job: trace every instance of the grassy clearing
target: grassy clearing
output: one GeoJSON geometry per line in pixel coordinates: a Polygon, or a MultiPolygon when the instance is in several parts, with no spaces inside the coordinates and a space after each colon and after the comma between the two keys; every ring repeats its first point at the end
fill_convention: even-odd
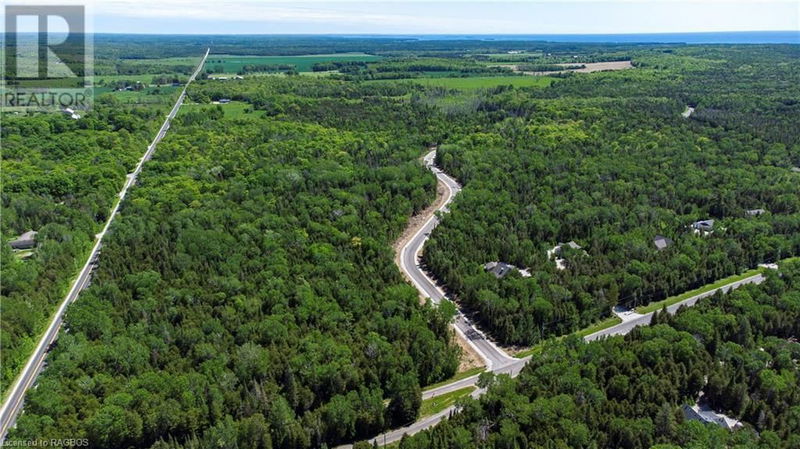
{"type": "Polygon", "coordinates": [[[219,107],[223,110],[225,118],[237,118],[249,116],[253,116],[254,112],[253,108],[250,104],[243,102],[233,101],[226,104],[206,104],[188,103],[183,105],[179,114],[182,114],[186,112],[194,112],[200,110],[219,107]]]}
{"type": "Polygon", "coordinates": [[[589,335],[614,326],[621,323],[623,319],[621,319],[615,315],[613,315],[588,327],[575,332],[575,336],[576,335],[582,338],[589,335]]]}
{"type": "Polygon", "coordinates": [[[423,401],[420,410],[420,417],[430,416],[439,412],[453,405],[457,400],[470,394],[477,388],[473,386],[470,386],[440,395],[423,401]]]}
{"type": "Polygon", "coordinates": [[[169,79],[177,77],[184,82],[187,80],[188,76],[180,74],[170,73],[163,73],[159,74],[150,74],[128,75],[102,75],[93,77],[95,85],[106,83],[114,83],[120,81],[130,81],[134,82],[138,81],[147,84],[151,84],[154,78],[165,78],[169,79]]]}
{"type": "Polygon", "coordinates": [[[311,72],[314,64],[324,62],[372,62],[381,59],[381,57],[362,53],[343,53],[341,54],[307,55],[295,56],[247,56],[225,55],[213,55],[209,57],[206,63],[206,68],[213,72],[237,73],[246,65],[293,65],[298,72],[311,72]],[[221,72],[218,68],[222,68],[221,72]]]}
{"type": "Polygon", "coordinates": [[[711,291],[727,285],[747,278],[763,272],[764,268],[757,268],[738,275],[731,276],[701,287],[661,301],[651,303],[647,305],[636,308],[636,313],[644,314],[659,310],[666,306],[670,306],[677,303],[697,295],[711,291]]]}
{"type": "MultiPolygon", "coordinates": [[[[622,322],[620,318],[614,315],[595,323],[588,327],[577,331],[569,335],[575,335],[583,339],[586,336],[614,326],[622,322]]],[[[540,353],[543,348],[543,344],[541,343],[529,348],[514,355],[515,358],[523,358],[540,353]]],[[[564,335],[557,338],[560,339],[564,339],[564,335]]]]}
{"type": "Polygon", "coordinates": [[[548,87],[556,78],[541,76],[490,76],[488,77],[470,77],[420,78],[409,80],[416,83],[434,87],[442,87],[463,90],[471,90],[491,88],[510,85],[517,87],[548,87]]]}
{"type": "Polygon", "coordinates": [[[457,373],[452,377],[438,383],[430,385],[425,387],[423,391],[428,390],[452,383],[472,376],[481,373],[485,371],[485,367],[476,367],[471,369],[457,373]]]}
{"type": "Polygon", "coordinates": [[[186,65],[197,66],[201,58],[199,57],[173,57],[171,58],[143,59],[123,59],[119,61],[124,64],[137,65],[156,66],[165,65],[163,66],[186,65]]]}
{"type": "Polygon", "coordinates": [[[165,87],[150,87],[137,91],[116,91],[109,87],[101,87],[93,89],[96,97],[104,94],[109,94],[122,103],[127,104],[172,105],[177,97],[182,87],[163,86],[165,87]]]}

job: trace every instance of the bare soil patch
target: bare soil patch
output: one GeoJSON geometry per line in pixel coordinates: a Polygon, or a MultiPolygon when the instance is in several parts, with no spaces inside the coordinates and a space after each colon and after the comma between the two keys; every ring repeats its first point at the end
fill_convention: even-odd
{"type": "MultiPolygon", "coordinates": [[[[629,60],[627,61],[612,61],[608,62],[586,63],[580,64],[585,66],[584,68],[572,70],[571,71],[582,73],[590,73],[600,71],[609,71],[630,69],[634,67],[629,60]]],[[[566,66],[575,65],[567,63],[558,65],[566,66]]]]}
{"type": "Polygon", "coordinates": [[[466,371],[476,367],[481,367],[485,366],[483,360],[467,342],[454,332],[453,339],[456,344],[462,349],[458,372],[466,371]]]}
{"type": "Polygon", "coordinates": [[[510,68],[515,72],[535,76],[543,76],[573,72],[578,73],[590,73],[602,71],[611,71],[631,69],[634,68],[630,60],[626,61],[616,61],[589,63],[560,63],[555,65],[564,66],[566,70],[540,72],[524,71],[520,71],[519,65],[503,65],[510,68]],[[586,67],[578,69],[566,69],[566,67],[573,66],[576,65],[582,65],[586,67]]]}

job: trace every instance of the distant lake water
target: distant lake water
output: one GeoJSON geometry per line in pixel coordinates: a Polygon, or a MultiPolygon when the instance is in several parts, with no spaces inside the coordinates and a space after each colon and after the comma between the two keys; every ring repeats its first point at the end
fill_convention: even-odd
{"type": "Polygon", "coordinates": [[[755,31],[753,32],[714,32],[692,33],[664,33],[642,34],[541,34],[519,35],[408,35],[404,37],[426,40],[459,39],[493,40],[500,41],[512,40],[587,43],[674,43],[697,44],[800,44],[800,31],[755,31]]]}

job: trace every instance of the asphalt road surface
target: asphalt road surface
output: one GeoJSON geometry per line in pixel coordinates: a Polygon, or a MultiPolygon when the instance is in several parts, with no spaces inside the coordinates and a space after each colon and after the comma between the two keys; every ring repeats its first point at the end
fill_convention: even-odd
{"type": "MultiPolygon", "coordinates": [[[[420,292],[425,296],[429,297],[436,305],[443,300],[448,300],[445,294],[428,275],[419,267],[419,257],[424,244],[431,232],[440,223],[435,213],[425,223],[411,239],[401,248],[401,268],[420,292]]],[[[459,311],[453,325],[456,331],[485,361],[488,369],[493,370],[518,361],[504,352],[493,343],[459,311]]],[[[461,189],[460,185],[452,178],[433,165],[436,151],[432,151],[424,157],[425,166],[431,170],[444,185],[447,191],[445,201],[437,212],[444,213],[448,212],[448,206],[461,189]]]]}
{"type": "MultiPolygon", "coordinates": [[[[712,296],[719,291],[725,293],[747,284],[760,284],[765,278],[761,273],[756,275],[740,280],[716,289],[693,296],[677,303],[667,307],[668,313],[674,314],[678,311],[680,307],[690,307],[696,304],[700,299],[712,296]]],[[[589,335],[583,338],[588,342],[605,337],[616,335],[625,335],[638,326],[650,324],[652,318],[653,312],[651,312],[637,317],[637,318],[623,322],[614,326],[589,335]]]]}
{"type": "MultiPolygon", "coordinates": [[[[525,365],[530,360],[530,356],[519,359],[509,356],[490,341],[459,312],[454,325],[455,329],[464,337],[487,363],[487,368],[496,374],[508,374],[513,377],[519,374],[525,365]]],[[[445,294],[419,266],[419,255],[425,242],[433,229],[439,222],[434,214],[401,250],[401,268],[409,277],[415,286],[422,294],[431,298],[435,304],[447,299],[445,294]]],[[[382,445],[397,442],[406,434],[410,435],[429,428],[458,411],[454,405],[438,413],[421,418],[417,421],[401,428],[391,430],[370,440],[370,444],[376,443],[382,445]]],[[[719,290],[726,292],[747,284],[760,284],[765,278],[758,274],[711,291],[699,294],[668,307],[668,312],[674,315],[680,307],[691,307],[700,299],[714,295],[719,290]]],[[[648,313],[585,337],[587,342],[614,335],[625,335],[637,326],[650,324],[653,313],[648,313]]],[[[444,183],[448,191],[446,199],[439,212],[448,212],[447,206],[460,190],[460,185],[452,178],[433,165],[435,150],[424,156],[425,165],[444,183]]],[[[475,375],[434,388],[423,391],[422,398],[428,399],[463,388],[477,385],[479,375],[475,375]]],[[[476,389],[470,396],[477,397],[483,393],[484,389],[476,389]]],[[[351,449],[352,445],[340,445],[335,449],[351,449]]]]}
{"type": "MultiPolygon", "coordinates": [[[[421,294],[430,298],[436,304],[448,299],[446,295],[419,265],[419,257],[423,247],[431,232],[440,222],[434,213],[401,249],[401,268],[421,294]]],[[[519,359],[511,357],[493,343],[459,311],[453,325],[455,330],[484,360],[488,370],[499,374],[504,373],[514,376],[518,374],[529,358],[519,359]]],[[[407,426],[389,431],[370,440],[370,444],[375,443],[382,445],[398,441],[406,434],[413,434],[433,426],[457,411],[455,407],[450,407],[436,414],[422,418],[407,426]]],[[[435,151],[431,151],[424,158],[425,166],[432,171],[447,189],[445,203],[435,212],[448,213],[448,206],[461,188],[457,181],[443,172],[434,165],[435,151]]],[[[422,395],[424,400],[476,384],[479,376],[475,375],[436,388],[425,390],[422,395]]],[[[476,389],[471,395],[476,397],[483,393],[483,389],[476,389]]],[[[352,445],[341,445],[337,449],[351,449],[352,445]]]]}
{"type": "Polygon", "coordinates": [[[150,159],[158,143],[162,140],[170,126],[170,122],[176,115],[184,101],[187,87],[196,77],[202,68],[209,54],[210,48],[205,54],[197,68],[188,80],[175,104],[166,118],[153,141],[139,161],[134,171],[127,175],[125,183],[119,194],[120,199],[115,205],[101,232],[96,235],[95,243],[84,266],[79,273],[66,296],[58,308],[54,317],[48,326],[31,356],[9,391],[5,401],[0,409],[0,442],[4,441],[8,431],[14,424],[19,413],[23,406],[25,393],[35,382],[38,375],[43,369],[46,356],[61,327],[64,314],[68,306],[77,299],[81,291],[90,284],[93,270],[99,257],[103,239],[118,211],[120,205],[131,186],[135,184],[136,179],[146,161],[150,159]]]}

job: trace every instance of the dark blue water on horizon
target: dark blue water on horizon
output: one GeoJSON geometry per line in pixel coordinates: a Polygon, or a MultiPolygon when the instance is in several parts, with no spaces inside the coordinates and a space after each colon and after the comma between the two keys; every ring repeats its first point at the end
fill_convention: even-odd
{"type": "Polygon", "coordinates": [[[516,41],[539,41],[577,43],[672,43],[695,44],[800,44],[800,31],[738,31],[734,32],[705,32],[683,33],[652,33],[630,34],[525,34],[503,35],[471,35],[467,34],[455,35],[349,35],[346,37],[398,37],[425,40],[455,40],[516,41]]]}

